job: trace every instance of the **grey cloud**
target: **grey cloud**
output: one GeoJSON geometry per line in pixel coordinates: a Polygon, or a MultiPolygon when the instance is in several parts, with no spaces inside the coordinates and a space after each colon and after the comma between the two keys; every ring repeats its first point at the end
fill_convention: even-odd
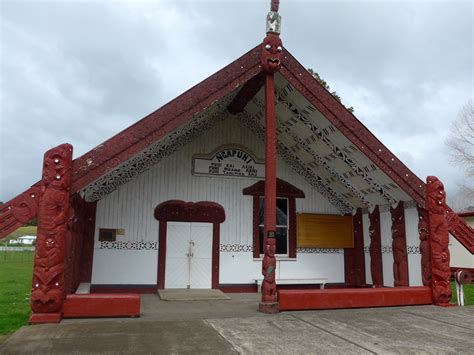
{"type": "MultiPolygon", "coordinates": [[[[269,1],[164,1],[156,3],[143,2],[1,2],[1,64],[0,201],[11,198],[39,179],[44,151],[63,142],[73,143],[77,157],[167,102],[249,50],[262,40],[269,1]]],[[[281,1],[280,10],[283,17],[283,43],[302,64],[319,72],[342,97],[345,104],[354,106],[358,117],[421,178],[435,173],[445,180],[449,192],[455,192],[460,178],[456,169],[448,164],[442,143],[450,124],[465,101],[473,95],[473,36],[472,1],[454,2],[296,1],[281,1]]]]}

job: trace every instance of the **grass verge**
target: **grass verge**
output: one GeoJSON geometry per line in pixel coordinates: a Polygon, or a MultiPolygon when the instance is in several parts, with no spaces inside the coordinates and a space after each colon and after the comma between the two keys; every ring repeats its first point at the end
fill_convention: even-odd
{"type": "MultiPolygon", "coordinates": [[[[468,306],[466,305],[474,306],[474,284],[469,284],[471,285],[463,285],[463,287],[465,298],[465,305],[468,306]]],[[[452,295],[451,302],[457,304],[457,298],[455,285],[454,280],[451,284],[452,295]]]]}
{"type": "Polygon", "coordinates": [[[30,313],[30,301],[33,264],[34,252],[30,251],[21,252],[5,251],[0,251],[0,335],[7,334],[15,331],[22,326],[27,324],[30,313]]]}

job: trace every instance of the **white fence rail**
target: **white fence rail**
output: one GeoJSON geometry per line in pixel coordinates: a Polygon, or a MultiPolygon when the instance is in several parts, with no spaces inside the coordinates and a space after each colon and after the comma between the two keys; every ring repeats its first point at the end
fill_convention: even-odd
{"type": "Polygon", "coordinates": [[[25,251],[34,251],[35,249],[35,247],[10,247],[0,246],[0,251],[16,251],[20,252],[25,251]]]}

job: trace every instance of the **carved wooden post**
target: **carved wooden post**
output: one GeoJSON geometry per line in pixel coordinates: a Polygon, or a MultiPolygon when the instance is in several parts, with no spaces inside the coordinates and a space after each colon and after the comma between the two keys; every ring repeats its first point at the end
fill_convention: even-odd
{"type": "Polygon", "coordinates": [[[370,265],[371,269],[372,283],[374,287],[383,287],[383,275],[382,252],[381,238],[380,215],[379,208],[377,205],[369,215],[370,224],[369,228],[370,242],[370,265]]]}
{"type": "Polygon", "coordinates": [[[446,197],[443,184],[439,179],[433,176],[428,176],[426,188],[426,205],[428,212],[430,246],[431,254],[432,280],[432,292],[434,304],[440,305],[444,305],[448,304],[451,298],[450,277],[450,255],[448,247],[449,241],[449,233],[448,229],[446,197]]]}
{"type": "Polygon", "coordinates": [[[421,259],[421,263],[422,281],[424,286],[431,286],[432,281],[432,277],[430,248],[428,214],[427,210],[420,206],[417,206],[418,213],[419,219],[418,227],[420,242],[421,259]]]}
{"type": "Polygon", "coordinates": [[[354,243],[354,248],[344,248],[344,260],[345,282],[348,286],[364,286],[366,282],[365,273],[365,258],[363,234],[363,224],[362,211],[359,207],[353,217],[354,243]]]}
{"type": "Polygon", "coordinates": [[[72,162],[72,146],[68,144],[63,144],[46,152],[44,156],[42,179],[40,189],[40,196],[38,212],[38,225],[32,286],[31,305],[32,313],[29,320],[30,324],[39,323],[52,323],[60,321],[63,307],[64,285],[65,239],[68,230],[70,181],[72,162]]]}
{"type": "Polygon", "coordinates": [[[392,225],[391,229],[392,233],[392,243],[393,263],[394,285],[395,287],[400,286],[409,286],[408,265],[408,261],[406,239],[405,221],[404,214],[404,204],[401,200],[395,208],[390,208],[391,213],[392,225]]]}
{"type": "Polygon", "coordinates": [[[275,313],[279,311],[278,306],[275,277],[276,265],[275,251],[276,247],[275,232],[276,234],[276,128],[275,95],[274,74],[280,69],[281,63],[282,42],[279,36],[280,30],[280,16],[278,13],[278,2],[272,2],[271,10],[267,16],[267,34],[262,43],[261,62],[262,68],[265,72],[265,115],[266,119],[265,138],[265,202],[264,225],[264,257],[262,263],[262,269],[263,279],[261,291],[262,293],[262,300],[258,307],[260,311],[266,313],[275,313]]]}

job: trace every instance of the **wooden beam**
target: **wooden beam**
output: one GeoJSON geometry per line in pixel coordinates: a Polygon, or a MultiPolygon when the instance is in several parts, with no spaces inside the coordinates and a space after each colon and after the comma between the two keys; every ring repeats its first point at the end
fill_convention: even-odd
{"type": "Polygon", "coordinates": [[[266,73],[262,72],[252,78],[246,83],[244,85],[230,104],[228,105],[227,110],[232,114],[237,114],[242,112],[248,103],[258,92],[263,86],[265,82],[265,74],[266,73]]]}

